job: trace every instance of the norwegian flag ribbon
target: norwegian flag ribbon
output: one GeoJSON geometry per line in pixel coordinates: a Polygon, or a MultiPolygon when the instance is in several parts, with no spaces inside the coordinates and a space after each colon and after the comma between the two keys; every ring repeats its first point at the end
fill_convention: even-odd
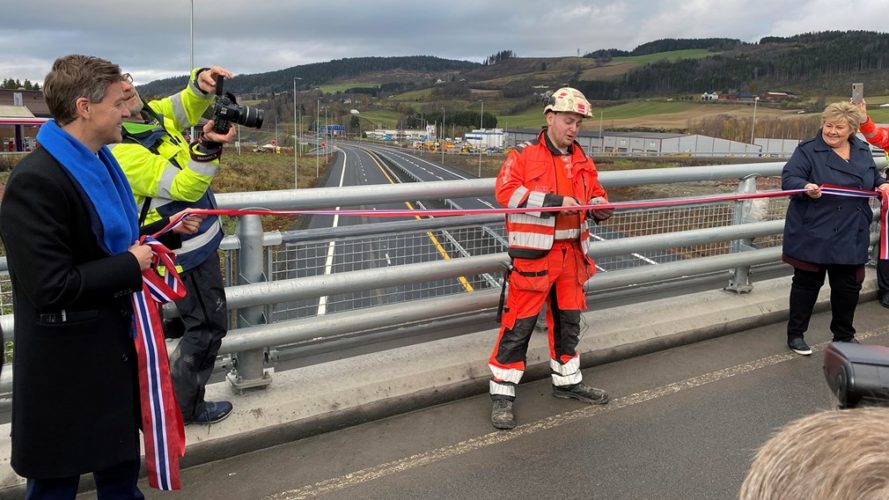
{"type": "Polygon", "coordinates": [[[885,260],[889,259],[889,220],[887,220],[887,216],[889,216],[889,193],[883,191],[879,191],[879,195],[881,200],[880,229],[880,259],[885,260]]]}
{"type": "Polygon", "coordinates": [[[149,486],[162,490],[180,489],[179,459],[185,453],[185,434],[183,420],[174,393],[159,308],[161,304],[183,298],[187,292],[175,268],[173,252],[150,236],[143,236],[139,241],[151,247],[153,254],[153,265],[143,272],[143,285],[141,290],[133,294],[134,325],[133,335],[137,354],[144,448],[149,486]],[[162,278],[155,269],[160,265],[164,266],[166,271],[162,278]]]}

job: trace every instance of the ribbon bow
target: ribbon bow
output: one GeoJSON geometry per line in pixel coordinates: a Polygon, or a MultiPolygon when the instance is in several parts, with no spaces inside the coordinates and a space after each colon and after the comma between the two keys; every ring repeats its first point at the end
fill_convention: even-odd
{"type": "Polygon", "coordinates": [[[143,236],[139,241],[150,246],[153,252],[152,266],[143,272],[143,282],[142,289],[133,294],[134,326],[133,335],[137,354],[144,448],[149,486],[162,490],[180,489],[179,459],[185,453],[185,434],[183,420],[174,393],[159,308],[161,304],[183,298],[187,292],[175,268],[173,252],[150,236],[143,236]],[[163,277],[155,270],[160,264],[167,269],[163,277]]]}

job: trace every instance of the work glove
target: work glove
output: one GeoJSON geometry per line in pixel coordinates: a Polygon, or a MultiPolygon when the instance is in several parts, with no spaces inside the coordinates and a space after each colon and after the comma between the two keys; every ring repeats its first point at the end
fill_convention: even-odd
{"type": "MultiPolygon", "coordinates": [[[[614,212],[614,208],[605,208],[601,209],[589,209],[589,216],[593,218],[597,223],[604,221],[608,219],[612,216],[614,212]]],[[[609,203],[604,197],[597,197],[590,200],[590,205],[602,204],[609,203]]]]}

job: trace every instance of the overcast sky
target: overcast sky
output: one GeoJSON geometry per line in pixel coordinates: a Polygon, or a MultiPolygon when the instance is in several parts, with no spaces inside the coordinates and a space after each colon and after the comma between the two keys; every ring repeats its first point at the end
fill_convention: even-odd
{"type": "MultiPolygon", "coordinates": [[[[264,72],[309,63],[349,57],[374,56],[428,55],[479,62],[499,50],[509,49],[524,57],[556,57],[576,55],[603,48],[632,49],[640,44],[662,38],[728,37],[754,42],[765,36],[783,36],[826,30],[888,31],[889,0],[619,0],[560,0],[549,2],[521,0],[371,1],[350,0],[300,1],[275,0],[194,0],[194,59],[197,66],[220,64],[236,74],[264,72]]],[[[139,2],[128,0],[26,0],[0,3],[0,78],[18,78],[41,82],[56,57],[71,53],[98,55],[119,64],[141,84],[160,78],[183,74],[190,69],[190,0],[155,0],[139,2]]]]}

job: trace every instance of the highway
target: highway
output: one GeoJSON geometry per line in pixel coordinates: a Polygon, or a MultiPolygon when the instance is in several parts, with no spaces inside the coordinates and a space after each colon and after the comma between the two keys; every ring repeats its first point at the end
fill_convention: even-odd
{"type": "MultiPolygon", "coordinates": [[[[471,227],[407,235],[383,235],[378,237],[288,245],[287,262],[278,265],[277,279],[319,275],[486,254],[504,251],[505,236],[502,224],[489,227],[471,227]]],[[[340,144],[336,149],[336,159],[325,180],[324,187],[392,184],[402,182],[419,182],[468,179],[464,173],[414,155],[407,151],[378,145],[349,142],[340,144]]],[[[388,303],[444,295],[471,293],[475,290],[499,286],[497,276],[483,275],[425,284],[407,285],[385,290],[362,291],[330,297],[279,304],[272,315],[275,321],[351,310],[388,303]]],[[[366,209],[415,209],[430,208],[483,209],[498,206],[492,196],[441,200],[410,200],[406,202],[348,207],[366,209]]],[[[598,259],[596,267],[599,272],[657,263],[672,259],[668,254],[642,253],[598,259]]],[[[393,218],[313,216],[300,224],[304,228],[326,228],[399,220],[393,218]]],[[[608,224],[592,227],[593,240],[609,240],[623,236],[608,224]]]]}

